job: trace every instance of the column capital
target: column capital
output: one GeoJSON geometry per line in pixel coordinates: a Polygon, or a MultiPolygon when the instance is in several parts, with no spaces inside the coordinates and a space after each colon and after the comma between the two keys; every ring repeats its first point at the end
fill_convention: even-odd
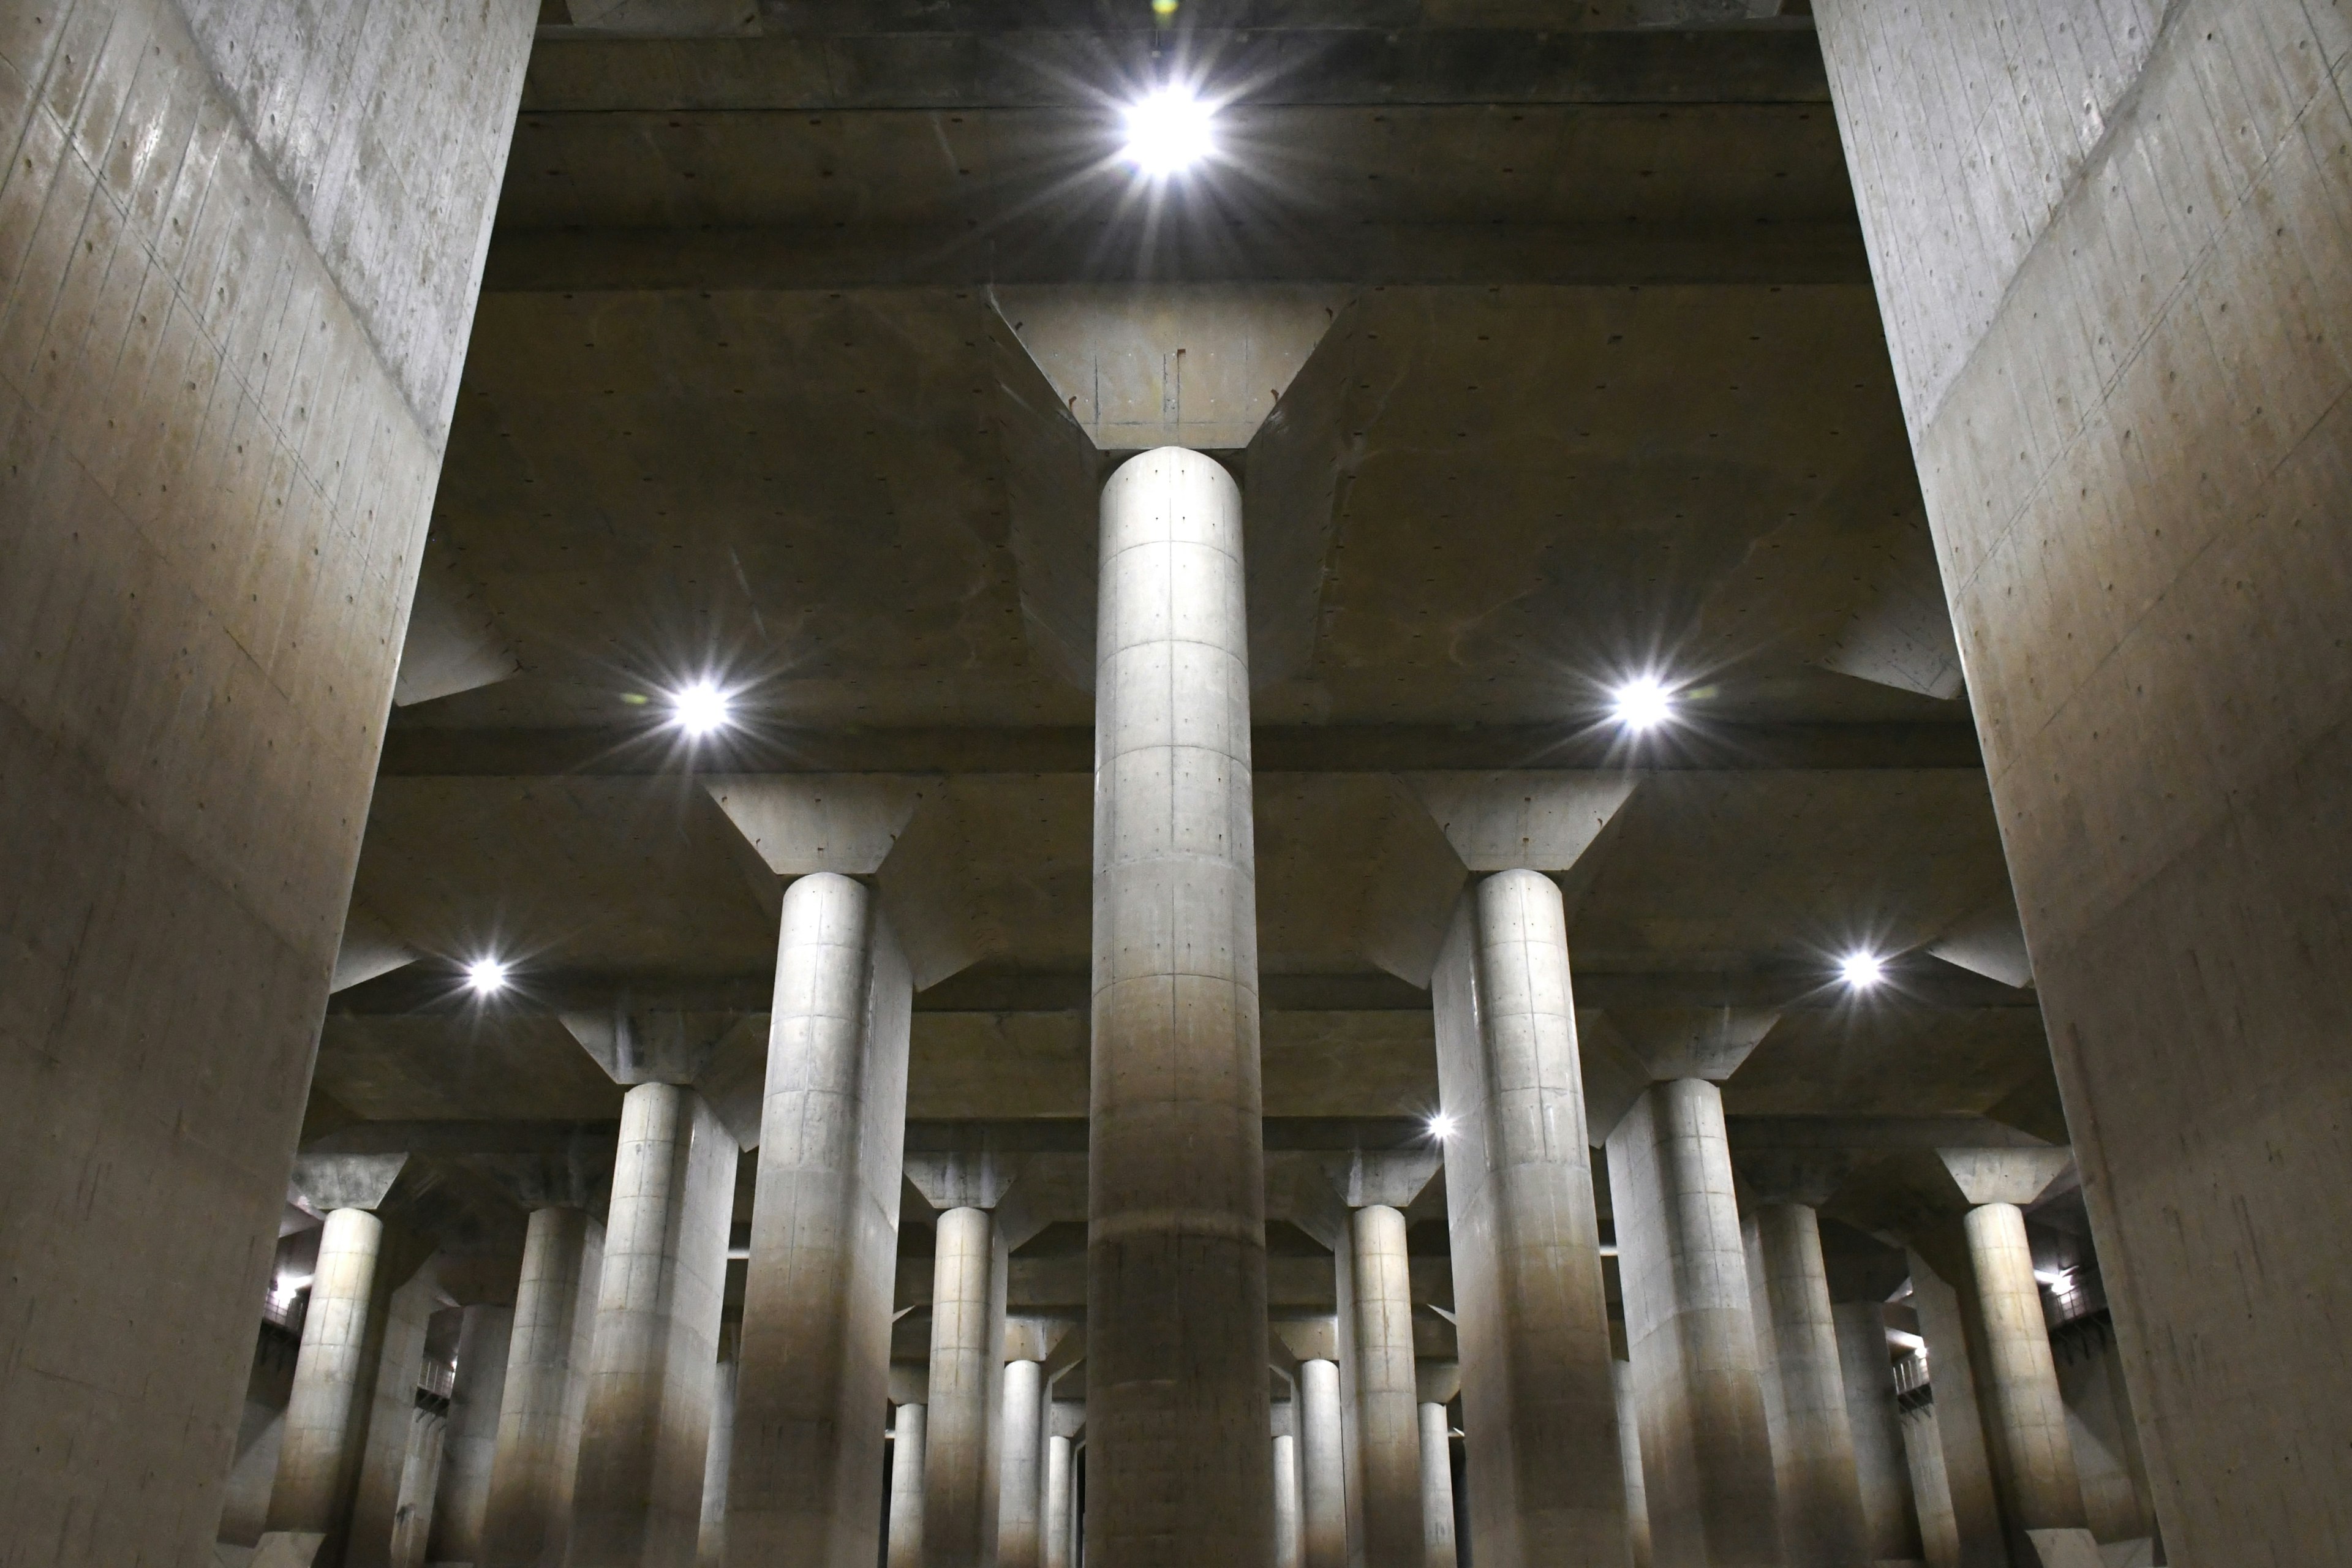
{"type": "Polygon", "coordinates": [[[1444,1143],[1433,1141],[1424,1148],[1390,1151],[1354,1150],[1348,1152],[1322,1156],[1318,1163],[1339,1201],[1351,1210],[1378,1205],[1403,1210],[1415,1201],[1444,1163],[1444,1143]]]}
{"type": "Polygon", "coordinates": [[[312,1153],[298,1154],[293,1163],[290,1184],[305,1202],[321,1215],[339,1209],[375,1210],[384,1202],[411,1158],[406,1152],[375,1153],[312,1153]]]}
{"type": "Polygon", "coordinates": [[[2009,1204],[2021,1207],[2036,1200],[2074,1161],[2070,1146],[2036,1148],[1938,1148],[1937,1154],[1969,1205],[2009,1204]]]}

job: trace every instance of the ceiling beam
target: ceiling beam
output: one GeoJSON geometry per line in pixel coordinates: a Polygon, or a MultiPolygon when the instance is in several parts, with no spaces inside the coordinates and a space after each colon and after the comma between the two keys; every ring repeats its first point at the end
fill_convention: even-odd
{"type": "MultiPolygon", "coordinates": [[[[1696,721],[1629,750],[1614,728],[1565,721],[1559,724],[1504,726],[1360,725],[1259,727],[1251,735],[1256,773],[1476,770],[1703,771],[1981,769],[1974,728],[1966,722],[1759,723],[1696,721]]],[[[825,731],[750,731],[710,738],[697,757],[697,771],[718,773],[1084,773],[1092,772],[1094,733],[1087,725],[1019,728],[901,728],[825,731]]],[[[380,772],[387,776],[652,775],[682,772],[672,733],[651,723],[636,728],[445,728],[395,723],[386,736],[380,772]]]]}

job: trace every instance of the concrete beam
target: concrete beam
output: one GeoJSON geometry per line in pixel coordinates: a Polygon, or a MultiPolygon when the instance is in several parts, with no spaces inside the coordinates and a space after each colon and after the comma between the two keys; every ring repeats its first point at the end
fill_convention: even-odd
{"type": "MultiPolygon", "coordinates": [[[[1565,721],[1558,725],[1432,726],[1417,725],[1260,726],[1251,731],[1256,781],[1292,772],[1591,771],[1622,777],[1626,772],[1613,731],[1565,721]]],[[[748,731],[712,736],[703,743],[703,763],[712,773],[1092,773],[1093,734],[1088,727],[901,728],[774,735],[748,731]]],[[[1718,722],[1645,746],[1641,772],[1827,770],[1980,770],[1982,763],[1974,731],[1964,723],[1863,722],[1835,724],[1718,722]]],[[[547,774],[654,775],[675,772],[675,759],[663,749],[646,746],[643,728],[395,728],[386,737],[381,770],[385,776],[517,777],[547,774]]]]}

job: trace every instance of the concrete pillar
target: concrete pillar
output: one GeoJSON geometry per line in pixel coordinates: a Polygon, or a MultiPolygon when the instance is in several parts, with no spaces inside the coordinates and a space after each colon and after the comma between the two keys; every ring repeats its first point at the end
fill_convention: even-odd
{"type": "MultiPolygon", "coordinates": [[[[9,475],[0,623],[0,926],[8,933],[7,1042],[0,1072],[0,1234],[26,1267],[0,1271],[0,1561],[77,1568],[191,1562],[219,1512],[271,1247],[319,1036],[538,5],[517,0],[455,6],[415,26],[373,5],[310,9],[152,0],[26,5],[1,6],[0,243],[0,473],[9,475]]],[[[334,1441],[307,1514],[333,1489],[334,1441]]]]}
{"type": "Polygon", "coordinates": [[[1874,1300],[1839,1303],[1833,1307],[1834,1328],[1871,1561],[1919,1561],[1923,1549],[1906,1455],[1882,1304],[1874,1300]]]}
{"type": "Polygon", "coordinates": [[[434,1500],[429,1557],[435,1563],[475,1564],[482,1563],[482,1534],[495,1459],[516,1314],[515,1308],[497,1305],[471,1305],[463,1309],[455,1379],[443,1446],[443,1471],[434,1500]]]}
{"type": "Polygon", "coordinates": [[[579,1207],[541,1205],[530,1215],[483,1527],[481,1568],[561,1568],[566,1549],[602,1252],[603,1228],[579,1207]]]}
{"type": "Polygon", "coordinates": [[[1353,1346],[1360,1473],[1363,1492],[1363,1556],[1370,1568],[1423,1568],[1428,1551],[1424,1521],[1423,1462],[1405,1221],[1396,1207],[1372,1203],[1351,1210],[1353,1346]]]}
{"type": "Polygon", "coordinates": [[[1632,1568],[1651,1568],[1653,1552],[1640,1441],[1641,1424],[1631,1363],[1618,1360],[1612,1363],[1618,1399],[1621,1460],[1623,1473],[1627,1507],[1629,1547],[1632,1568]]]}
{"type": "Polygon", "coordinates": [[[1040,1568],[1071,1568],[1072,1446],[1070,1437],[1053,1433],[1046,1437],[1045,1469],[1042,1494],[1040,1568]]]}
{"type": "Polygon", "coordinates": [[[1445,1405],[1426,1402],[1419,1406],[1420,1442],[1419,1446],[1421,1509],[1423,1524],[1423,1568],[1457,1568],[1451,1455],[1450,1421],[1445,1405]]]}
{"type": "Polygon", "coordinates": [[[1909,1298],[1926,1343],[1933,1397],[1927,1409],[1935,1426],[1934,1475],[1941,1483],[1934,1504],[1926,1494],[1919,1497],[1923,1532],[1928,1531],[1927,1511],[1938,1504],[1948,1516],[1957,1568],[2010,1568],[2011,1557],[2005,1536],[1989,1442],[1979,1411],[1979,1383],[1965,1326],[1966,1311],[1958,1289],[1916,1248],[1909,1254],[1913,1290],[1909,1298]]]}
{"type": "Polygon", "coordinates": [[[1273,1437],[1273,1472],[1275,1527],[1274,1568],[1303,1568],[1304,1528],[1300,1490],[1298,1443],[1295,1434],[1286,1431],[1273,1437]]]}
{"type": "MultiPolygon", "coordinates": [[[[1907,1473],[1920,1528],[1923,1559],[1933,1568],[1964,1568],[1972,1559],[1963,1547],[1948,1477],[1941,1426],[1931,1405],[1905,1414],[1900,1417],[1907,1473]]],[[[2005,1563],[2006,1556],[1988,1560],[2005,1563]]]]}
{"type": "Polygon", "coordinates": [[[1239,491],[1223,467],[1199,453],[1164,447],[1129,460],[1106,483],[1100,510],[1088,1258],[1089,1555],[1097,1568],[1230,1568],[1264,1563],[1271,1542],[1264,1204],[1247,637],[1239,491]]]}
{"type": "Polygon", "coordinates": [[[348,1526],[352,1490],[356,1481],[366,1430],[366,1399],[372,1389],[368,1358],[382,1332],[372,1336],[369,1322],[383,1229],[377,1215],[360,1208],[339,1208],[327,1215],[310,1296],[265,1531],[339,1541],[348,1526]]]}
{"type": "Polygon", "coordinates": [[[625,1094],[605,1239],[572,1510],[569,1568],[688,1568],[696,1551],[738,1148],[695,1091],[671,1084],[646,1083],[625,1094]]]}
{"type": "Polygon", "coordinates": [[[1986,1203],[1970,1209],[1964,1222],[1983,1331],[1984,1362],[1978,1389],[1988,1407],[1987,1432],[2006,1516],[2013,1532],[2022,1532],[2047,1555],[2050,1532],[2078,1532],[2087,1545],[2087,1521],[2021,1211],[2011,1203],[1986,1203]]]}
{"type": "Polygon", "coordinates": [[[993,1245],[993,1218],[987,1209],[959,1206],[939,1215],[937,1224],[924,1481],[923,1550],[927,1568],[980,1568],[993,1552],[984,1535],[992,1510],[985,1493],[990,1474],[991,1394],[1000,1351],[992,1311],[993,1245]]]}
{"type": "Polygon", "coordinates": [[[2241,0],[2074,0],[2060,47],[2031,46],[1998,7],[1823,0],[1813,8],[2000,829],[2168,1552],[2183,1563],[2315,1562],[2343,1553],[2352,1505],[2352,1356],[2313,1353],[2342,1338],[2341,1295],[2279,1260],[2332,1257],[2352,1222],[2344,973],[2352,942],[2340,868],[2352,861],[2352,687],[2340,679],[2352,533],[2330,521],[2350,514],[2352,282],[2339,258],[2352,172],[2337,151],[2352,134],[2341,7],[2241,0]],[[2004,107],[1996,143],[1922,132],[1980,103],[1998,81],[2004,107]]]}
{"type": "Polygon", "coordinates": [[[897,942],[863,885],[831,872],[798,878],[783,896],[741,1333],[740,1384],[726,1531],[731,1560],[748,1564],[788,1561],[813,1568],[871,1568],[877,1555],[904,1122],[911,977],[897,942]]]}
{"type": "Polygon", "coordinates": [[[1314,1359],[1301,1362],[1298,1373],[1304,1563],[1307,1568],[1348,1568],[1346,1473],[1339,1369],[1334,1362],[1314,1359]]]}
{"type": "Polygon", "coordinates": [[[1783,1560],[1777,1521],[1776,1489],[1746,1260],[1717,1087],[1703,1079],[1680,1079],[1653,1085],[1637,1098],[1607,1142],[1629,1351],[1641,1403],[1644,1489],[1655,1561],[1681,1568],[1777,1568],[1783,1560]]]}
{"type": "Polygon", "coordinates": [[[1001,1462],[996,1560],[1002,1568],[1038,1568],[1040,1554],[1043,1443],[1041,1428],[1043,1385],[1042,1365],[1034,1360],[1016,1359],[1005,1363],[1002,1373],[999,1424],[1001,1462]]]}
{"type": "Polygon", "coordinates": [[[920,1568],[923,1561],[922,1534],[925,1491],[926,1405],[912,1403],[897,1405],[891,1447],[891,1487],[887,1529],[886,1568],[920,1568]]]}
{"type": "Polygon", "coordinates": [[[439,1520],[446,1489],[446,1462],[449,1417],[412,1405],[408,1413],[408,1427],[387,1558],[389,1568],[424,1568],[432,1532],[439,1520]]]}
{"type": "Polygon", "coordinates": [[[1484,879],[1458,908],[1433,978],[1441,1104],[1455,1124],[1444,1152],[1460,1351],[1471,1539],[1466,1555],[1479,1568],[1574,1568],[1626,1562],[1626,1522],[1611,1355],[1562,905],[1557,883],[1535,872],[1514,870],[1484,879]]]}
{"type": "Polygon", "coordinates": [[[1783,1416],[1774,1456],[1785,1548],[1791,1563],[1825,1568],[1865,1568],[1871,1553],[1816,1211],[1804,1203],[1766,1202],[1753,1215],[1769,1311],[1773,1365],[1783,1416]]]}
{"type": "Polygon", "coordinates": [[[697,1568],[723,1568],[728,1555],[731,1462],[737,1427],[740,1366],[740,1335],[723,1331],[721,1352],[713,1389],[710,1426],[706,1456],[696,1560],[697,1568]]]}
{"type": "Polygon", "coordinates": [[[414,1419],[431,1320],[440,1308],[442,1291],[430,1264],[392,1292],[383,1314],[383,1334],[375,1370],[359,1476],[352,1500],[350,1536],[339,1562],[341,1568],[390,1568],[405,1473],[415,1438],[414,1419]]]}

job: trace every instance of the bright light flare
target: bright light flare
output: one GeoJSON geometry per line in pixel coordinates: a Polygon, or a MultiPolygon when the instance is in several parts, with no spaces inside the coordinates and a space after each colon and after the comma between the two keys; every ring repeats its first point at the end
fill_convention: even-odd
{"type": "Polygon", "coordinates": [[[509,984],[509,968],[505,962],[494,957],[484,957],[468,963],[466,969],[467,983],[478,995],[488,996],[502,991],[509,984]]]}
{"type": "Polygon", "coordinates": [[[1840,962],[1840,976],[1848,986],[1856,990],[1867,990],[1880,984],[1885,974],[1885,961],[1878,955],[1865,952],[1858,952],[1846,956],[1840,962]]]}
{"type": "Polygon", "coordinates": [[[1628,680],[1618,688],[1613,695],[1612,716],[1628,730],[1636,732],[1647,731],[1665,722],[1673,716],[1675,706],[1674,695],[1655,677],[1643,676],[1628,680]]]}
{"type": "Polygon", "coordinates": [[[731,721],[731,705],[729,696],[713,681],[706,679],[696,682],[672,694],[673,721],[689,737],[699,738],[728,727],[731,721]]]}
{"type": "Polygon", "coordinates": [[[1449,1138],[1455,1130],[1455,1120],[1447,1113],[1438,1112],[1430,1117],[1427,1124],[1429,1135],[1433,1140],[1442,1142],[1449,1138]]]}
{"type": "Polygon", "coordinates": [[[1125,116],[1127,141],[1119,156],[1147,175],[1160,179],[1185,171],[1214,153],[1213,106],[1198,100],[1186,89],[1171,85],[1126,108],[1125,116]]]}

